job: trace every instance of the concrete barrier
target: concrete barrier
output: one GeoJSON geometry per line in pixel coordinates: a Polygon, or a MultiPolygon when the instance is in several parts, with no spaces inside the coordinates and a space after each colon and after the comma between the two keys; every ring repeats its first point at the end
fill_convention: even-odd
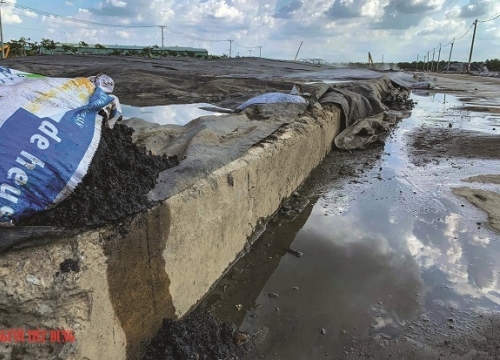
{"type": "Polygon", "coordinates": [[[74,330],[75,341],[64,343],[48,341],[44,344],[17,343],[0,344],[0,358],[3,354],[6,359],[138,359],[143,348],[160,327],[163,318],[177,318],[185,314],[196,305],[241,253],[252,236],[307,177],[331,149],[333,140],[340,130],[340,109],[332,105],[324,109],[316,103],[310,114],[299,118],[278,131],[273,139],[256,145],[240,158],[219,169],[185,190],[159,204],[146,213],[139,214],[121,226],[106,227],[62,238],[48,244],[10,251],[0,257],[0,329],[19,329],[25,332],[27,342],[29,330],[44,329],[74,330]]]}

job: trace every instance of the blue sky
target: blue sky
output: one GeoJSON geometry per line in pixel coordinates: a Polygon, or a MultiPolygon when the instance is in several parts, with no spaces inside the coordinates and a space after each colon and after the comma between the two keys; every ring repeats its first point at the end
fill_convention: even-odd
{"type": "MultiPolygon", "coordinates": [[[[262,46],[262,56],[279,59],[293,59],[299,44],[304,41],[298,58],[320,58],[330,62],[365,61],[369,50],[376,61],[381,61],[383,56],[385,62],[414,61],[418,53],[421,59],[440,44],[448,44],[454,37],[458,38],[465,34],[475,19],[486,20],[500,13],[500,0],[134,0],[52,0],[48,1],[22,0],[8,0],[2,7],[4,41],[25,37],[35,41],[48,38],[61,42],[77,43],[83,41],[89,43],[138,45],[142,46],[161,45],[161,30],[157,27],[147,28],[111,27],[76,23],[16,8],[12,4],[29,7],[41,11],[104,24],[125,25],[167,25],[177,33],[165,28],[165,46],[188,46],[205,48],[214,54],[229,54],[229,41],[214,41],[233,39],[232,54],[259,56],[258,46],[262,46]]],[[[473,60],[483,60],[500,57],[500,17],[489,22],[479,23],[473,60]]],[[[472,35],[472,30],[462,39],[456,41],[452,59],[467,61],[472,35]]],[[[448,57],[450,46],[442,48],[441,59],[448,57]]],[[[434,57],[438,58],[438,48],[434,57]]]]}

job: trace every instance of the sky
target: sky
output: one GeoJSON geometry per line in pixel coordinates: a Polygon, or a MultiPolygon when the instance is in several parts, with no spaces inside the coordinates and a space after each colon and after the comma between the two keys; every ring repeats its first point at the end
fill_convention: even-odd
{"type": "MultiPolygon", "coordinates": [[[[443,46],[439,59],[448,59],[452,38],[457,38],[453,50],[452,60],[468,61],[473,29],[471,25],[475,19],[487,20],[500,13],[500,0],[128,0],[7,0],[2,6],[2,22],[5,42],[23,37],[36,41],[46,38],[61,42],[77,43],[83,41],[89,44],[115,44],[147,46],[161,45],[161,29],[156,25],[164,25],[164,45],[203,48],[216,55],[229,54],[229,39],[233,39],[231,56],[260,56],[268,58],[293,60],[301,43],[298,59],[322,59],[328,62],[366,62],[370,51],[375,62],[397,62],[423,60],[429,50],[429,58],[439,57],[439,43],[443,46]],[[117,27],[79,23],[39,13],[41,12],[102,24],[125,26],[117,27]],[[21,10],[17,7],[28,7],[38,11],[21,10]],[[153,27],[130,27],[149,24],[153,27]]],[[[490,21],[478,23],[474,50],[473,61],[500,58],[500,17],[490,21]]]]}

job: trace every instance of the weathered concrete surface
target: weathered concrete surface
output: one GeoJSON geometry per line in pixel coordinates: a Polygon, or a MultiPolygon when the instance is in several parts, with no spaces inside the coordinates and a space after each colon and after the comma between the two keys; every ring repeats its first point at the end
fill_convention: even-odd
{"type": "Polygon", "coordinates": [[[256,228],[279,208],[283,200],[290,196],[331,149],[332,143],[340,128],[340,110],[334,106],[324,109],[318,104],[313,108],[311,116],[304,116],[282,129],[271,139],[255,146],[239,159],[216,171],[186,190],[163,202],[147,213],[138,215],[123,227],[98,229],[41,246],[11,251],[0,256],[0,329],[74,329],[76,342],[63,344],[22,344],[0,345],[0,355],[7,359],[137,359],[143,346],[158,329],[163,318],[181,316],[197,303],[237,257],[256,228]],[[78,260],[79,271],[60,272],[60,264],[67,259],[78,260]]]}
{"type": "Polygon", "coordinates": [[[292,194],[331,149],[333,140],[340,128],[340,110],[333,106],[331,111],[314,110],[316,114],[315,118],[304,116],[288,126],[286,130],[274,141],[266,142],[252,148],[241,158],[216,171],[187,190],[167,200],[171,215],[171,225],[170,234],[164,254],[167,272],[171,280],[170,289],[177,315],[183,315],[206,293],[214,282],[235,259],[235,255],[243,249],[248,239],[263,220],[273,214],[280,206],[281,202],[292,194]]]}
{"type": "Polygon", "coordinates": [[[24,346],[25,344],[0,345],[0,355],[8,359],[121,359],[125,358],[125,347],[126,341],[124,331],[117,324],[117,320],[109,295],[109,287],[106,273],[108,265],[98,230],[79,235],[72,239],[64,239],[46,246],[34,247],[8,253],[0,257],[0,329],[20,328],[25,330],[36,329],[74,329],[76,339],[74,343],[24,346]],[[66,259],[79,260],[80,272],[60,272],[60,264],[66,259]]]}

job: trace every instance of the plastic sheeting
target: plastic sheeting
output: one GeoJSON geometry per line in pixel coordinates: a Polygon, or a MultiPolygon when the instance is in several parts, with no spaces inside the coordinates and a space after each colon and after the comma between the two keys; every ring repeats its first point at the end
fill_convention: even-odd
{"type": "MultiPolygon", "coordinates": [[[[270,93],[266,93],[250,99],[245,102],[236,108],[235,112],[239,112],[253,105],[263,104],[282,103],[308,103],[305,99],[299,95],[288,94],[275,92],[270,93]]],[[[294,85],[294,89],[291,91],[297,91],[294,85]]]]}
{"type": "MultiPolygon", "coordinates": [[[[336,104],[341,107],[344,120],[348,128],[361,120],[376,114],[381,114],[389,109],[380,101],[394,90],[391,80],[387,76],[380,79],[361,82],[329,85],[323,84],[315,84],[304,86],[303,96],[309,102],[289,103],[253,104],[240,113],[221,116],[205,116],[194,120],[183,126],[154,124],[138,119],[127,120],[122,123],[135,128],[134,139],[139,145],[144,146],[155,154],[178,155],[181,160],[180,165],[162,172],[159,177],[156,186],[148,195],[151,200],[161,201],[187,188],[203,177],[243,155],[250,147],[266,138],[283,125],[296,119],[307,107],[309,103],[336,104]]],[[[370,121],[374,133],[387,129],[384,125],[382,118],[378,127],[374,121],[370,121]]],[[[358,141],[359,146],[365,146],[367,141],[358,141]]],[[[348,148],[355,144],[355,139],[348,148]]]]}
{"type": "Polygon", "coordinates": [[[161,173],[158,179],[156,187],[147,196],[154,201],[163,200],[185,189],[212,172],[243,155],[250,147],[266,138],[283,125],[292,121],[307,108],[308,103],[273,103],[275,104],[255,105],[250,107],[238,114],[218,116],[205,116],[194,120],[184,126],[152,124],[140,119],[130,119],[122,122],[135,129],[134,140],[139,145],[144,146],[154,154],[178,155],[181,160],[179,165],[161,173]]]}

